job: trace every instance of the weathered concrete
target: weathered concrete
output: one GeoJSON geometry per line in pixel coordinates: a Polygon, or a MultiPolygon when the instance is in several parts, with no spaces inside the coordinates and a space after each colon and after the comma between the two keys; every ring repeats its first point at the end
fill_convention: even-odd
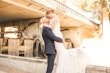
{"type": "MultiPolygon", "coordinates": [[[[46,69],[47,63],[46,59],[41,59],[31,58],[19,57],[7,55],[0,54],[0,65],[11,67],[22,70],[32,73],[45,73],[46,69]]],[[[54,66],[54,68],[55,68],[55,67],[54,66]]],[[[54,70],[55,72],[55,69],[54,70]]],[[[53,71],[53,73],[54,73],[54,72],[53,71]]]]}
{"type": "MultiPolygon", "coordinates": [[[[18,57],[14,56],[0,54],[0,66],[3,66],[2,67],[2,68],[0,67],[0,72],[1,71],[0,73],[13,73],[11,72],[6,72],[10,69],[11,71],[12,68],[18,70],[16,71],[20,71],[20,70],[24,73],[45,73],[46,69],[47,63],[46,59],[31,58],[18,57]],[[3,67],[8,67],[8,70],[1,69],[3,68],[3,67]]],[[[110,67],[103,66],[89,65],[86,67],[86,69],[85,73],[110,73],[110,67]]],[[[54,73],[55,73],[56,64],[55,62],[55,66],[53,72],[54,73]]],[[[13,71],[15,71],[14,69],[13,71]]]]}
{"type": "Polygon", "coordinates": [[[5,73],[7,72],[0,71],[0,73],[5,73]]]}
{"type": "Polygon", "coordinates": [[[31,73],[23,70],[22,70],[11,67],[0,65],[0,73],[31,73]]]}

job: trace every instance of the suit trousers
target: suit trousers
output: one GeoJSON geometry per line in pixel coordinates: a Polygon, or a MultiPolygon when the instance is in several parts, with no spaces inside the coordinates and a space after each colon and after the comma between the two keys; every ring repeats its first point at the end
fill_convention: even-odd
{"type": "Polygon", "coordinates": [[[46,73],[52,73],[54,65],[54,62],[56,54],[46,54],[47,56],[48,66],[47,64],[47,69],[46,73]]]}

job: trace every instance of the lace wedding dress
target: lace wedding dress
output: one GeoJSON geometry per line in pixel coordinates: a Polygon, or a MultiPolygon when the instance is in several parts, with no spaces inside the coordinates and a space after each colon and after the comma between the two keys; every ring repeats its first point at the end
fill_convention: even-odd
{"type": "MultiPolygon", "coordinates": [[[[56,72],[54,73],[85,73],[85,68],[87,64],[87,59],[85,55],[81,49],[77,48],[65,49],[64,45],[62,44],[64,43],[61,43],[55,42],[55,46],[57,51],[57,63],[56,72]]],[[[62,38],[63,37],[61,32],[60,29],[60,24],[58,23],[53,30],[53,33],[57,36],[62,38]]]]}

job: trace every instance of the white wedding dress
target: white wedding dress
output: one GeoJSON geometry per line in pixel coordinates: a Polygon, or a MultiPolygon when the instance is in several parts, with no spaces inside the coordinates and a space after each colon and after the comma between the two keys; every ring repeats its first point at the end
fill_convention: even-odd
{"type": "MultiPolygon", "coordinates": [[[[64,43],[55,42],[55,47],[57,51],[57,63],[56,72],[54,73],[85,73],[85,69],[88,62],[86,61],[88,61],[85,55],[81,49],[77,48],[65,49],[64,45],[62,44],[64,43]]],[[[61,32],[60,29],[60,24],[58,23],[53,30],[53,33],[57,36],[62,38],[63,37],[61,32]]]]}

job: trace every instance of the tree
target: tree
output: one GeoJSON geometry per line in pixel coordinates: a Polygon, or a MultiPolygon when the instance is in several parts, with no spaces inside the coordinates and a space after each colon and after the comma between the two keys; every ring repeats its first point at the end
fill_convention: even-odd
{"type": "Polygon", "coordinates": [[[86,12],[90,12],[92,15],[91,19],[95,21],[99,21],[96,23],[100,24],[101,22],[101,4],[100,0],[90,0],[92,1],[88,0],[86,1],[83,3],[82,3],[80,8],[84,11],[86,12]]]}
{"type": "Polygon", "coordinates": [[[99,22],[99,24],[101,24],[102,16],[102,8],[108,7],[107,6],[107,0],[69,0],[73,2],[72,3],[82,10],[86,12],[88,12],[92,14],[92,15],[91,19],[94,20],[100,21],[99,22]]]}

